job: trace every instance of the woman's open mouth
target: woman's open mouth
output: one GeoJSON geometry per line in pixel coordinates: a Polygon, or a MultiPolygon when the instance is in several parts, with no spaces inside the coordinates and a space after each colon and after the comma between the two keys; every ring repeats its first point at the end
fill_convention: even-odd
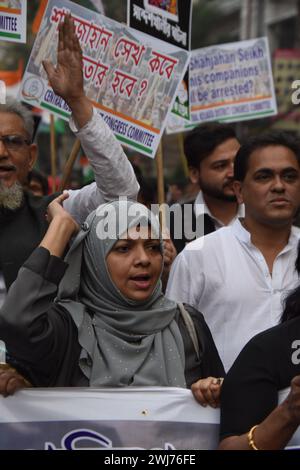
{"type": "Polygon", "coordinates": [[[149,288],[151,285],[151,276],[148,274],[145,273],[130,277],[131,282],[132,281],[136,288],[145,290],[149,288]]]}

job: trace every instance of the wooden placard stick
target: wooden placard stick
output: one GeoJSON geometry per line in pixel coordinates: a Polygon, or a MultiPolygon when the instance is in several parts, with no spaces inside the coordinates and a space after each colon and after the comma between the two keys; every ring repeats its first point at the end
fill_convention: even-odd
{"type": "Polygon", "coordinates": [[[184,151],[184,137],[182,132],[177,134],[178,142],[178,146],[180,153],[180,157],[181,163],[183,167],[185,176],[188,177],[189,174],[187,162],[184,151]]]}
{"type": "Polygon", "coordinates": [[[63,171],[63,175],[61,185],[61,190],[65,189],[69,181],[72,170],[77,157],[80,150],[81,145],[79,139],[76,139],[71,151],[70,155],[66,163],[63,171]]]}
{"type": "Polygon", "coordinates": [[[160,225],[163,232],[166,227],[166,217],[164,204],[165,202],[164,177],[163,164],[163,153],[162,140],[161,138],[156,154],[156,159],[155,157],[156,163],[157,177],[158,199],[159,206],[160,208],[159,214],[160,220],[160,225]]]}
{"type": "Polygon", "coordinates": [[[54,116],[53,114],[50,114],[50,142],[51,162],[51,166],[52,186],[52,193],[56,192],[56,184],[57,168],[56,164],[57,160],[56,143],[55,127],[54,116]]]}

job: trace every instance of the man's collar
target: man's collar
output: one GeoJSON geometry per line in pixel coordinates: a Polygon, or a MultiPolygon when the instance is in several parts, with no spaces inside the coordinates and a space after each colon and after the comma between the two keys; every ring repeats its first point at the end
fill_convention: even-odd
{"type": "MultiPolygon", "coordinates": [[[[200,190],[196,198],[194,206],[194,212],[196,216],[197,217],[201,215],[205,214],[209,215],[212,219],[216,221],[220,224],[220,221],[215,217],[212,214],[205,202],[202,191],[200,190]]],[[[245,214],[244,204],[240,204],[242,205],[238,205],[238,209],[235,218],[240,219],[238,218],[243,218],[245,214]]]]}
{"type": "MultiPolygon", "coordinates": [[[[236,220],[232,226],[231,227],[232,230],[237,239],[245,243],[253,246],[252,242],[251,241],[251,233],[245,228],[241,222],[241,220],[236,220]]],[[[298,243],[298,242],[300,238],[300,228],[296,227],[297,226],[292,226],[288,242],[286,246],[286,248],[289,246],[293,246],[298,243]]]]}
{"type": "Polygon", "coordinates": [[[245,229],[240,220],[236,220],[232,226],[231,227],[232,230],[237,239],[245,243],[251,243],[251,235],[249,231],[245,229]]]}

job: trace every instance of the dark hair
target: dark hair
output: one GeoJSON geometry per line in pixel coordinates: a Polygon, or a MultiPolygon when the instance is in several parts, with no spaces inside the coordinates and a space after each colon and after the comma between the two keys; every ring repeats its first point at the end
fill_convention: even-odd
{"type": "Polygon", "coordinates": [[[295,155],[300,167],[300,144],[299,140],[294,137],[290,134],[286,132],[282,131],[270,131],[270,132],[262,134],[258,136],[250,137],[240,148],[237,153],[234,164],[234,179],[242,182],[245,178],[248,170],[249,159],[252,153],[258,149],[263,148],[270,146],[283,146],[291,150],[295,155]]]}
{"type": "MultiPolygon", "coordinates": [[[[297,317],[300,316],[300,285],[292,291],[287,297],[284,302],[284,310],[282,315],[281,320],[282,323],[297,317]]],[[[300,272],[300,242],[298,242],[298,251],[297,258],[295,264],[295,268],[299,276],[300,272]]]]}
{"type": "Polygon", "coordinates": [[[186,179],[183,180],[179,179],[169,180],[168,186],[173,186],[173,185],[178,187],[178,189],[183,190],[184,190],[188,182],[188,180],[186,179]]]}
{"type": "Polygon", "coordinates": [[[156,190],[149,178],[147,179],[144,177],[142,171],[140,167],[132,163],[132,165],[135,175],[140,187],[139,194],[138,196],[140,201],[144,201],[141,203],[145,205],[148,207],[155,202],[156,196],[156,190]]]}
{"type": "Polygon", "coordinates": [[[184,141],[184,151],[187,161],[189,167],[198,168],[203,159],[207,158],[214,150],[219,145],[229,139],[236,138],[236,133],[233,127],[225,124],[215,123],[205,123],[198,126],[187,135],[184,141]]]}
{"type": "Polygon", "coordinates": [[[49,190],[49,188],[47,176],[38,170],[34,169],[33,169],[29,172],[28,176],[28,180],[29,184],[32,180],[34,180],[38,181],[41,185],[43,194],[46,195],[48,194],[49,190]]]}

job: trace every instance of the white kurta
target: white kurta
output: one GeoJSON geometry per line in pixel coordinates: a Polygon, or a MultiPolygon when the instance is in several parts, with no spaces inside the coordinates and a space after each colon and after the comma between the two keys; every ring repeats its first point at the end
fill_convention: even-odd
{"type": "Polygon", "coordinates": [[[237,221],[230,227],[226,227],[188,244],[175,260],[170,275],[166,293],[167,297],[176,301],[186,302],[202,312],[211,331],[226,371],[228,370],[243,347],[254,335],[277,324],[280,320],[282,312],[282,301],[290,291],[300,282],[295,267],[298,241],[300,237],[298,228],[293,227],[288,243],[274,261],[272,277],[262,253],[251,243],[249,232],[242,227],[241,222],[237,221]]]}

